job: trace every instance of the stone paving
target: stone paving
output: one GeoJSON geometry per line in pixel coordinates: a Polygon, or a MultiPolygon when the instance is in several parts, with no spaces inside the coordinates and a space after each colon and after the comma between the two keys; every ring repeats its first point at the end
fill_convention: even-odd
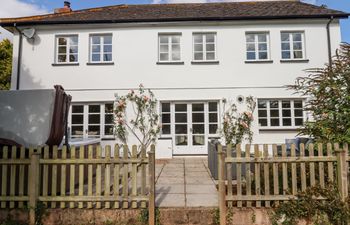
{"type": "Polygon", "coordinates": [[[194,158],[178,158],[156,163],[156,205],[159,207],[218,207],[218,195],[215,184],[210,175],[207,164],[207,157],[198,157],[194,158]]]}

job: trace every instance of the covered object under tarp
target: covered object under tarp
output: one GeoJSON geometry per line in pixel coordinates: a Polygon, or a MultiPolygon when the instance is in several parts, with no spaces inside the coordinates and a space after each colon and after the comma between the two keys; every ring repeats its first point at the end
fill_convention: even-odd
{"type": "Polygon", "coordinates": [[[0,145],[14,145],[27,147],[49,145],[49,146],[58,145],[61,143],[66,129],[69,105],[70,105],[71,97],[65,93],[63,88],[57,84],[54,89],[28,90],[22,90],[0,91],[0,145]]]}

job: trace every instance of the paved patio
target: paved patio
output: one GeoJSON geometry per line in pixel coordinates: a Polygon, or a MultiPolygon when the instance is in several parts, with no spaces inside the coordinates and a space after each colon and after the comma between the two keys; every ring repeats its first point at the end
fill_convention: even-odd
{"type": "Polygon", "coordinates": [[[157,175],[156,182],[156,205],[160,207],[218,207],[218,196],[214,181],[212,179],[209,173],[206,157],[197,157],[195,158],[177,158],[157,163],[156,168],[157,175]]]}

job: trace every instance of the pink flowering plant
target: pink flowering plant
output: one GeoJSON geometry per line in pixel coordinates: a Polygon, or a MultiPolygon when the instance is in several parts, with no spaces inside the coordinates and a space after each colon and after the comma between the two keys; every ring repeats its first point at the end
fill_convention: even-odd
{"type": "Polygon", "coordinates": [[[129,134],[135,137],[139,143],[141,148],[143,147],[146,149],[152,144],[154,144],[160,131],[159,116],[157,112],[157,102],[152,91],[148,89],[146,90],[142,84],[140,84],[139,89],[135,91],[136,90],[131,90],[127,95],[123,96],[116,96],[114,107],[115,121],[115,133],[117,137],[123,144],[127,145],[129,134]],[[131,109],[127,111],[128,107],[131,109]]]}
{"type": "Polygon", "coordinates": [[[230,106],[226,109],[227,102],[224,98],[223,102],[224,104],[223,127],[221,133],[225,140],[226,145],[231,144],[235,145],[239,144],[244,140],[252,141],[253,132],[251,131],[251,127],[253,119],[253,113],[255,109],[256,104],[252,96],[248,96],[246,99],[246,109],[242,112],[240,111],[235,103],[230,104],[230,106]]]}

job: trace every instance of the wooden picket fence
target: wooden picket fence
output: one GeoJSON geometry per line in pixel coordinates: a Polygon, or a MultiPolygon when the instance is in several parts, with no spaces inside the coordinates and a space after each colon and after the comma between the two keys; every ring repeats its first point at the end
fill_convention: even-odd
{"type": "Polygon", "coordinates": [[[224,152],[222,146],[218,145],[218,167],[219,179],[218,179],[219,191],[220,225],[225,224],[227,207],[270,207],[273,205],[278,205],[280,201],[285,201],[296,198],[297,191],[304,191],[307,187],[314,186],[317,184],[323,187],[329,182],[333,182],[337,184],[341,196],[344,201],[348,193],[348,165],[349,161],[348,150],[348,145],[344,144],[341,149],[339,144],[310,144],[306,150],[305,144],[301,144],[296,152],[296,145],[291,145],[291,149],[287,151],[287,145],[263,145],[244,145],[244,152],[241,145],[235,146],[234,152],[234,156],[232,155],[233,149],[229,144],[224,152]],[[250,153],[253,147],[255,153],[250,153]],[[233,174],[236,179],[232,179],[233,174]]]}
{"type": "Polygon", "coordinates": [[[150,224],[154,224],[155,212],[155,147],[151,145],[151,149],[147,154],[144,148],[138,154],[138,149],[135,145],[129,150],[128,145],[120,149],[117,144],[112,152],[111,146],[102,147],[98,146],[82,146],[76,149],[73,145],[69,150],[65,145],[60,149],[56,146],[52,147],[34,148],[29,149],[12,147],[3,147],[0,157],[1,192],[0,201],[0,208],[20,208],[29,207],[30,211],[30,224],[34,224],[34,210],[40,200],[48,208],[85,208],[89,209],[112,208],[118,209],[139,208],[148,208],[150,224]]]}

